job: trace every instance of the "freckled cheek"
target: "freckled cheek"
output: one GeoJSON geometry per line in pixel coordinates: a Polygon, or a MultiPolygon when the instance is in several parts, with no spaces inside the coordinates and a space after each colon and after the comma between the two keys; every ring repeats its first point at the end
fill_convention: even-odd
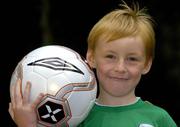
{"type": "Polygon", "coordinates": [[[133,69],[129,71],[132,78],[137,78],[141,77],[141,69],[133,69]]]}
{"type": "Polygon", "coordinates": [[[98,67],[97,65],[96,70],[98,77],[102,77],[101,78],[105,76],[108,72],[108,67],[103,65],[99,66],[98,67]]]}
{"type": "Polygon", "coordinates": [[[105,74],[105,68],[102,64],[102,66],[98,66],[96,67],[97,73],[103,74],[104,72],[105,74]]]}

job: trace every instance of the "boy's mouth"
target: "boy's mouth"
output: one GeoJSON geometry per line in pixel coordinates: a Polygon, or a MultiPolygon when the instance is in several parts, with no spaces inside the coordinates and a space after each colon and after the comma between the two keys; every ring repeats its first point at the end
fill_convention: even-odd
{"type": "Polygon", "coordinates": [[[123,81],[125,81],[129,79],[127,77],[123,77],[111,76],[110,78],[114,80],[123,81]]]}

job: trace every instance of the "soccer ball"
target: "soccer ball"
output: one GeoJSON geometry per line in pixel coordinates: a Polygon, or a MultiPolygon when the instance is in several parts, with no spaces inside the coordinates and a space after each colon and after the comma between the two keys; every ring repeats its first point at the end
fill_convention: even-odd
{"type": "Polygon", "coordinates": [[[45,97],[42,100],[37,106],[36,111],[38,118],[38,126],[41,127],[53,126],[70,127],[75,127],[81,122],[85,119],[92,107],[96,98],[97,90],[97,83],[94,74],[92,70],[88,65],[86,61],[82,57],[82,56],[73,50],[67,47],[55,45],[49,45],[47,46],[43,46],[36,49],[27,54],[18,64],[15,69],[12,75],[11,80],[10,86],[15,84],[16,81],[19,77],[22,81],[22,94],[24,90],[27,81],[30,81],[32,85],[31,90],[30,97],[30,101],[34,101],[40,93],[44,93],[45,97]]]}

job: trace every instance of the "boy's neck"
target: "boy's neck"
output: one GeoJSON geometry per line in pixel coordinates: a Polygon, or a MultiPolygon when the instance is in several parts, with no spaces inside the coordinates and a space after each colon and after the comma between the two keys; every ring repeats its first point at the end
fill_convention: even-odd
{"type": "Polygon", "coordinates": [[[134,95],[129,96],[117,97],[107,96],[103,96],[100,94],[96,101],[98,102],[96,103],[103,105],[115,106],[118,105],[116,106],[121,105],[128,105],[133,103],[137,101],[137,97],[134,95]]]}

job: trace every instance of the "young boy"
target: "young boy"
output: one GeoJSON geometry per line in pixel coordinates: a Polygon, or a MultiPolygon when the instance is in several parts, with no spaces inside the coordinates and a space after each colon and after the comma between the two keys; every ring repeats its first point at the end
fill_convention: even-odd
{"type": "Polygon", "coordinates": [[[93,108],[86,119],[78,127],[176,127],[175,123],[168,113],[163,109],[143,100],[135,95],[135,89],[141,79],[141,75],[145,75],[149,72],[154,56],[155,38],[155,34],[153,28],[153,23],[152,19],[143,9],[139,10],[138,6],[134,5],[134,8],[131,8],[125,3],[122,5],[123,9],[118,9],[111,12],[106,15],[94,26],[90,32],[88,39],[88,43],[87,60],[91,67],[95,68],[97,76],[99,83],[99,95],[93,108]]]}
{"type": "MultiPolygon", "coordinates": [[[[96,70],[96,72],[99,84],[99,95],[93,108],[86,119],[78,127],[178,127],[168,113],[163,109],[143,100],[135,95],[135,89],[141,78],[141,76],[149,72],[154,56],[155,36],[152,19],[149,15],[145,13],[145,10],[139,10],[138,6],[134,5],[134,8],[131,8],[125,3],[121,5],[122,9],[118,9],[111,12],[104,16],[92,29],[88,38],[88,43],[87,60],[90,66],[96,70]]],[[[39,96],[36,101],[32,104],[28,102],[28,98],[30,89],[30,85],[27,85],[24,97],[22,97],[19,91],[21,82],[19,80],[13,90],[15,95],[11,97],[12,101],[10,104],[9,112],[16,123],[19,127],[35,127],[37,124],[37,120],[34,109],[43,96],[44,95],[39,96]]]]}

